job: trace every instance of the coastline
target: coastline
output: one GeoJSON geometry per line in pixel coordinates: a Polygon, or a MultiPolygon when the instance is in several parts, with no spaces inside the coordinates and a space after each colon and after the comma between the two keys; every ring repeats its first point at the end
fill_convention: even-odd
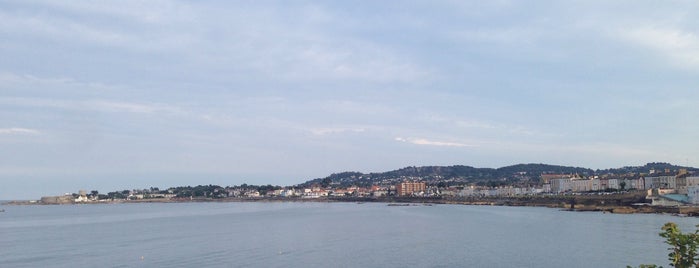
{"type": "Polygon", "coordinates": [[[633,192],[631,193],[604,196],[566,195],[507,197],[393,197],[327,197],[311,198],[289,197],[262,197],[240,198],[179,198],[165,199],[161,198],[132,200],[116,200],[51,204],[42,203],[38,201],[6,201],[2,205],[83,205],[112,204],[174,203],[209,202],[335,202],[360,203],[368,202],[375,203],[400,204],[443,204],[489,206],[523,206],[556,208],[567,211],[588,212],[599,212],[619,214],[634,214],[638,213],[653,214],[670,214],[680,216],[686,216],[699,217],[699,206],[650,206],[645,200],[645,195],[641,192],[633,192]]]}

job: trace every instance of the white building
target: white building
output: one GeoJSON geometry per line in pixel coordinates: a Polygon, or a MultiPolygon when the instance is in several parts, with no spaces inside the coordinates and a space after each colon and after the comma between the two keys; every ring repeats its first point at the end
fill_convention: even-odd
{"type": "Polygon", "coordinates": [[[699,204],[699,185],[695,185],[687,187],[687,195],[690,203],[695,204],[699,204]]]}
{"type": "Polygon", "coordinates": [[[571,180],[571,191],[574,192],[584,192],[591,191],[592,189],[592,180],[584,179],[580,179],[578,180],[571,180]]]}
{"type": "Polygon", "coordinates": [[[644,189],[651,189],[655,188],[666,189],[677,189],[676,178],[675,176],[656,176],[654,177],[645,177],[644,180],[644,189]]]}
{"type": "Polygon", "coordinates": [[[571,178],[561,178],[557,179],[554,179],[550,180],[551,188],[551,192],[556,193],[560,193],[567,192],[572,190],[571,178]]]}
{"type": "Polygon", "coordinates": [[[699,176],[688,176],[690,177],[686,177],[686,185],[687,187],[694,186],[698,186],[699,184],[699,176]]]}
{"type": "MultiPolygon", "coordinates": [[[[620,189],[620,187],[619,180],[614,178],[615,179],[608,179],[607,182],[607,189],[620,189]]],[[[627,185],[624,187],[628,189],[627,185]]]]}

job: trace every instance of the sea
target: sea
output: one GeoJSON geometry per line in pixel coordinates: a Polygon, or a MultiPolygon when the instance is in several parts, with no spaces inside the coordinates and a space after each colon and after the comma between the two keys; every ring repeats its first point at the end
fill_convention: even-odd
{"type": "Polygon", "coordinates": [[[384,203],[264,202],[165,203],[29,206],[0,206],[5,211],[0,214],[0,267],[622,267],[644,264],[657,264],[669,267],[667,246],[659,235],[661,226],[667,222],[675,222],[685,231],[694,231],[699,219],[655,214],[613,214],[597,212],[572,212],[549,208],[452,205],[426,205],[390,206],[384,203]]]}

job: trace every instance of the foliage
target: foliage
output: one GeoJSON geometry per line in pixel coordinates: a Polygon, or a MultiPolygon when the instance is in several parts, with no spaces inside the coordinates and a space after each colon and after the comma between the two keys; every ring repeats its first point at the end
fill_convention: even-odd
{"type": "Polygon", "coordinates": [[[699,244],[699,229],[693,233],[682,233],[679,228],[675,223],[670,222],[665,224],[662,228],[663,232],[659,235],[667,240],[664,242],[672,247],[668,248],[671,251],[668,255],[671,262],[671,266],[683,268],[696,267],[699,260],[697,256],[697,248],[699,244]]]}
{"type": "Polygon", "coordinates": [[[225,192],[223,187],[216,185],[198,185],[193,187],[191,186],[183,186],[170,188],[169,190],[173,192],[176,196],[181,198],[184,197],[186,198],[193,197],[222,198],[227,196],[223,193],[225,192]]]}
{"type": "MultiPolygon", "coordinates": [[[[697,254],[697,249],[699,245],[699,229],[692,233],[682,233],[678,226],[674,223],[668,222],[661,228],[662,232],[658,235],[666,239],[665,243],[671,246],[667,249],[671,251],[668,255],[671,267],[685,268],[698,267],[699,257],[697,254]]],[[[660,266],[649,264],[644,264],[637,267],[640,268],[663,268],[660,266]]],[[[627,266],[627,268],[632,268],[631,266],[627,266]]]]}
{"type": "Polygon", "coordinates": [[[256,186],[258,192],[262,195],[266,194],[267,192],[281,189],[281,187],[279,186],[273,186],[269,184],[267,185],[256,186]]]}
{"type": "Polygon", "coordinates": [[[646,163],[644,166],[629,166],[618,168],[607,169],[601,170],[596,170],[596,174],[616,174],[639,173],[647,173],[651,170],[654,170],[662,172],[666,169],[673,170],[678,170],[682,168],[686,168],[690,171],[699,171],[699,169],[692,167],[687,167],[675,165],[669,163],[657,162],[646,163]]]}
{"type": "Polygon", "coordinates": [[[125,199],[128,195],[128,191],[127,194],[125,194],[122,192],[109,192],[107,195],[108,198],[111,199],[125,199]]]}
{"type": "Polygon", "coordinates": [[[520,164],[518,165],[508,166],[495,169],[491,168],[477,168],[469,166],[460,165],[450,166],[427,166],[417,167],[413,166],[391,171],[374,173],[346,172],[332,174],[325,178],[319,178],[308,181],[298,185],[298,187],[308,187],[314,185],[326,186],[330,183],[336,183],[342,186],[370,186],[379,182],[384,182],[388,181],[392,183],[406,179],[410,179],[419,178],[427,183],[436,183],[447,180],[451,182],[459,182],[460,185],[466,182],[487,184],[491,181],[498,185],[505,185],[509,184],[500,180],[507,179],[519,178],[523,176],[531,180],[538,179],[541,173],[547,173],[574,174],[591,175],[594,171],[586,168],[562,166],[542,164],[520,164]]]}
{"type": "Polygon", "coordinates": [[[321,186],[325,188],[325,187],[329,187],[332,182],[332,179],[330,178],[324,178],[321,182],[321,186]]]}

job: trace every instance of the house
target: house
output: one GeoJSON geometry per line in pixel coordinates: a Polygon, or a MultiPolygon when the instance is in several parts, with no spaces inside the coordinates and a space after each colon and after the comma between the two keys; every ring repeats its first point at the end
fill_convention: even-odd
{"type": "Polygon", "coordinates": [[[699,204],[699,185],[693,185],[687,187],[687,194],[689,203],[695,204],[699,204]]]}
{"type": "Polygon", "coordinates": [[[676,189],[677,186],[676,181],[676,177],[674,176],[655,176],[651,177],[645,177],[644,180],[644,189],[651,189],[655,188],[666,189],[676,189]]]}
{"type": "Polygon", "coordinates": [[[87,192],[84,190],[79,190],[79,192],[78,196],[75,200],[75,202],[88,202],[89,200],[87,196],[87,192]]]}
{"type": "Polygon", "coordinates": [[[260,197],[260,195],[258,191],[254,190],[249,190],[251,191],[246,191],[244,194],[245,197],[260,197]]]}
{"type": "Polygon", "coordinates": [[[552,179],[550,182],[551,192],[555,193],[559,193],[568,192],[572,190],[571,178],[559,178],[557,179],[552,179]]]}

